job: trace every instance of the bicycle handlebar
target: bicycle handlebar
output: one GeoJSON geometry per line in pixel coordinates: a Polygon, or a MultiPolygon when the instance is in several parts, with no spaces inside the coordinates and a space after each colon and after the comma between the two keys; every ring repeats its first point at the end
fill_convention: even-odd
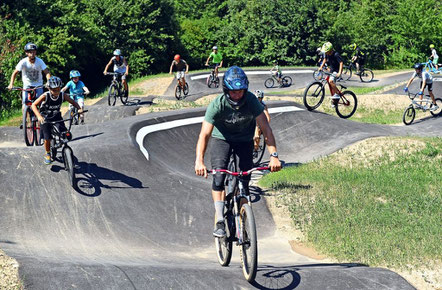
{"type": "Polygon", "coordinates": [[[84,111],[80,113],[78,112],[73,115],[72,116],[71,118],[55,121],[46,122],[45,120],[45,123],[52,124],[60,123],[62,122],[69,121],[73,120],[73,117],[84,113],[88,112],[88,110],[84,110],[84,111]]]}
{"type": "Polygon", "coordinates": [[[124,75],[124,74],[116,72],[108,72],[104,75],[124,75]]]}
{"type": "Polygon", "coordinates": [[[11,90],[18,91],[34,91],[41,88],[45,88],[43,87],[45,86],[42,85],[38,86],[31,88],[14,87],[11,88],[11,90]]]}
{"type": "Polygon", "coordinates": [[[234,172],[224,169],[216,169],[208,170],[206,171],[210,174],[214,174],[217,172],[218,172],[231,175],[234,176],[246,176],[251,175],[252,172],[257,171],[269,170],[271,168],[267,167],[255,167],[257,168],[253,168],[247,171],[234,172]]]}

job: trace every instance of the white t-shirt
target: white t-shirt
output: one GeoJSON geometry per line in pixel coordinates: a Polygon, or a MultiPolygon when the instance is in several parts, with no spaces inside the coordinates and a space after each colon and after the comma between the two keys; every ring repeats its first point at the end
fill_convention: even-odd
{"type": "Polygon", "coordinates": [[[418,74],[415,72],[414,71],[413,78],[417,77],[416,76],[422,79],[425,79],[426,83],[427,84],[431,84],[433,82],[433,78],[429,72],[425,71],[421,72],[423,73],[418,74]]]}
{"type": "Polygon", "coordinates": [[[438,56],[436,51],[437,50],[433,48],[432,51],[432,55],[433,59],[439,58],[438,57],[438,56]]]}
{"type": "Polygon", "coordinates": [[[46,69],[47,67],[43,60],[37,57],[35,58],[35,62],[31,63],[27,57],[19,62],[16,67],[16,71],[21,71],[22,73],[23,86],[26,88],[30,86],[38,86],[43,85],[43,80],[42,71],[46,69]]]}
{"type": "Polygon", "coordinates": [[[113,56],[112,59],[113,65],[114,63],[113,71],[119,73],[124,74],[126,71],[126,66],[125,61],[123,56],[120,56],[120,61],[117,61],[115,56],[113,56]]]}

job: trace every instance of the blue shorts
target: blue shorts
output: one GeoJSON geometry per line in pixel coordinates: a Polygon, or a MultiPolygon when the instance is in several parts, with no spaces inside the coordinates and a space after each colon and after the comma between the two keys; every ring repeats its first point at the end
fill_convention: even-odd
{"type": "MultiPolygon", "coordinates": [[[[22,94],[22,104],[25,104],[28,97],[28,94],[31,93],[27,91],[23,91],[22,94]]],[[[33,101],[35,101],[39,96],[43,94],[43,88],[40,88],[35,90],[36,94],[33,101]]],[[[25,89],[31,88],[33,87],[28,87],[25,89]]]]}

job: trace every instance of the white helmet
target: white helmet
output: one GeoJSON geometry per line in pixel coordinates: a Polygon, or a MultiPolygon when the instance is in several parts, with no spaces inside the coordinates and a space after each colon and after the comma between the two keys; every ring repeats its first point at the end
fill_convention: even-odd
{"type": "Polygon", "coordinates": [[[212,50],[218,50],[218,47],[217,46],[213,46],[212,50]]]}
{"type": "Polygon", "coordinates": [[[256,97],[260,99],[262,99],[264,96],[264,92],[260,90],[256,90],[255,93],[256,97]]]}
{"type": "Polygon", "coordinates": [[[63,84],[62,80],[58,77],[54,76],[51,76],[47,82],[46,87],[51,89],[60,88],[64,85],[63,84]]]}

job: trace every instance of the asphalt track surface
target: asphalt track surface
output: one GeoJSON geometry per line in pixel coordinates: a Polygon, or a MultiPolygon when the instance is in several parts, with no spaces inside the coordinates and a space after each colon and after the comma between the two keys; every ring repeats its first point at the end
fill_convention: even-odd
{"type": "MultiPolygon", "coordinates": [[[[71,189],[60,161],[45,167],[41,147],[22,147],[0,148],[0,247],[9,255],[17,259],[26,289],[296,289],[414,289],[407,281],[397,274],[386,269],[346,263],[326,264],[291,252],[287,242],[275,237],[275,224],[262,196],[266,193],[254,186],[254,211],[258,227],[259,265],[256,283],[250,284],[243,278],[239,260],[239,252],[235,247],[230,267],[221,267],[217,261],[211,234],[214,209],[210,194],[210,181],[194,175],[193,168],[196,142],[200,127],[199,123],[151,132],[138,144],[135,137],[142,127],[202,116],[205,108],[190,109],[177,112],[167,112],[133,116],[138,106],[150,104],[151,97],[132,101],[132,106],[118,106],[109,108],[104,101],[90,107],[86,125],[73,127],[74,140],[70,143],[76,155],[78,190],[71,189]],[[149,161],[140,150],[140,146],[149,152],[149,161]]],[[[309,112],[300,107],[295,111],[272,114],[272,124],[281,158],[287,165],[307,162],[369,137],[380,136],[442,136],[442,118],[430,118],[417,122],[411,126],[387,126],[363,124],[317,112],[309,112]]],[[[1,128],[1,141],[21,141],[21,131],[15,128],[1,128]]],[[[216,91],[204,87],[204,79],[189,82],[192,88],[200,85],[202,96],[216,91]]],[[[258,76],[250,76],[251,90],[259,88],[265,78],[258,76]]],[[[312,80],[305,72],[293,79],[301,86],[312,80]]],[[[292,102],[268,102],[271,108],[295,106],[292,102]]]]}

